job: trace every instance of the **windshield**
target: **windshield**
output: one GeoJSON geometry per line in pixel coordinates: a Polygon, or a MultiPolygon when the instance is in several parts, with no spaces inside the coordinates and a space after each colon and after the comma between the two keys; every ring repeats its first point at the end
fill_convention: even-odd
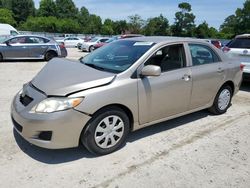
{"type": "Polygon", "coordinates": [[[229,43],[226,45],[230,48],[237,48],[250,49],[250,38],[237,38],[233,40],[229,43]]]}
{"type": "Polygon", "coordinates": [[[11,38],[8,36],[0,36],[0,43],[3,43],[9,39],[11,38]]]}
{"type": "Polygon", "coordinates": [[[98,38],[94,38],[89,41],[91,42],[95,42],[99,39],[98,38]]]}
{"type": "Polygon", "coordinates": [[[155,44],[152,42],[141,42],[125,40],[121,40],[121,41],[114,42],[107,45],[97,50],[82,58],[81,61],[82,63],[94,68],[97,69],[109,72],[118,73],[125,71],[127,69],[133,64],[146,52],[155,44]]]}
{"type": "Polygon", "coordinates": [[[110,43],[118,39],[114,38],[111,38],[109,39],[106,41],[104,42],[109,43],[110,43]]]}

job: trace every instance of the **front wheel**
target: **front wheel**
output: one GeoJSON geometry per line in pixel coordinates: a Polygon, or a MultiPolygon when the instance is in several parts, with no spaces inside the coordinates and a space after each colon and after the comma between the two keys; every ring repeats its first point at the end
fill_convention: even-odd
{"type": "Polygon", "coordinates": [[[89,52],[93,52],[95,50],[94,46],[90,46],[89,48],[89,52]]]}
{"type": "Polygon", "coordinates": [[[214,101],[213,106],[209,108],[209,111],[217,115],[225,113],[230,106],[232,97],[232,88],[230,86],[226,85],[222,87],[217,94],[214,101]]]}
{"type": "Polygon", "coordinates": [[[93,116],[93,117],[88,124],[85,130],[82,134],[81,137],[81,141],[86,148],[91,152],[99,155],[103,155],[108,154],[118,149],[124,143],[129,132],[129,126],[130,122],[128,117],[124,111],[118,108],[112,108],[108,109],[102,110],[93,116]]]}

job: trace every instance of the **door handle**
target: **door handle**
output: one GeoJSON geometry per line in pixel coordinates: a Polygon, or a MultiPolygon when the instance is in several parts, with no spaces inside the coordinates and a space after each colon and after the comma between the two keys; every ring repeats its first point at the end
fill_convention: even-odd
{"type": "Polygon", "coordinates": [[[189,75],[185,74],[184,76],[183,74],[182,80],[187,81],[189,81],[191,79],[191,75],[189,75]]]}
{"type": "Polygon", "coordinates": [[[223,73],[225,71],[221,68],[218,68],[217,72],[219,73],[223,73]]]}

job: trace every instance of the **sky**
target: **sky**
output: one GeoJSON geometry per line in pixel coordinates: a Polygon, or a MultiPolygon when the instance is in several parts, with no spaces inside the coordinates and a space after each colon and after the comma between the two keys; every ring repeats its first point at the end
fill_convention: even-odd
{"type": "MultiPolygon", "coordinates": [[[[99,16],[103,19],[110,18],[114,20],[127,20],[128,16],[137,14],[141,16],[145,20],[151,17],[159,16],[161,14],[166,17],[167,17],[171,25],[174,21],[175,13],[178,11],[178,4],[185,1],[191,4],[193,13],[196,15],[196,24],[199,24],[205,21],[211,26],[219,29],[220,25],[224,22],[224,19],[230,15],[234,14],[237,8],[242,8],[245,0],[186,0],[74,0],[75,5],[79,8],[84,6],[88,9],[91,14],[95,14],[99,16]]],[[[39,6],[39,0],[34,0],[36,8],[40,7],[39,6]]]]}

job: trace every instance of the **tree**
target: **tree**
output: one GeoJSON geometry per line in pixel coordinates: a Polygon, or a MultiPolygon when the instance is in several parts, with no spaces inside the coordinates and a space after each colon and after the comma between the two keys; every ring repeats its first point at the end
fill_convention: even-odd
{"type": "Polygon", "coordinates": [[[130,32],[135,34],[136,33],[141,33],[141,30],[144,23],[144,20],[139,15],[135,14],[136,15],[129,16],[129,30],[130,32]]]}
{"type": "Polygon", "coordinates": [[[54,1],[55,0],[41,0],[40,3],[40,5],[38,11],[38,16],[41,17],[47,17],[52,16],[56,17],[57,15],[57,10],[56,5],[54,1]]]}
{"type": "Polygon", "coordinates": [[[39,32],[43,31],[44,32],[58,32],[58,19],[55,17],[29,17],[26,22],[21,25],[20,27],[22,30],[26,30],[30,31],[39,32]]]}
{"type": "Polygon", "coordinates": [[[215,28],[211,27],[210,28],[206,21],[204,21],[204,22],[196,27],[195,32],[195,36],[199,38],[217,38],[218,34],[218,32],[215,28]]]}
{"type": "Polygon", "coordinates": [[[12,11],[8,10],[9,9],[0,8],[0,23],[4,23],[12,25],[16,25],[16,21],[14,20],[12,11]]]}
{"type": "Polygon", "coordinates": [[[226,38],[231,38],[235,36],[236,35],[244,33],[250,33],[250,0],[246,0],[244,4],[242,9],[238,8],[235,12],[235,14],[233,15],[228,16],[224,21],[224,22],[220,27],[221,34],[222,32],[226,38]]]}
{"type": "Polygon", "coordinates": [[[82,32],[86,33],[87,31],[86,27],[87,28],[90,17],[90,15],[88,9],[86,7],[82,7],[79,12],[78,15],[78,21],[82,29],[81,28],[81,32],[82,32]]]}
{"type": "Polygon", "coordinates": [[[172,30],[174,34],[174,35],[179,36],[194,36],[195,22],[195,15],[190,11],[192,11],[191,6],[189,3],[183,2],[185,3],[181,3],[177,6],[182,10],[178,12],[176,12],[175,17],[175,22],[173,26],[172,25],[172,30]]]}
{"type": "Polygon", "coordinates": [[[113,27],[114,27],[113,21],[110,19],[106,19],[104,22],[103,26],[102,24],[101,34],[106,35],[113,35],[114,33],[113,27]]]}
{"type": "Polygon", "coordinates": [[[114,35],[115,34],[122,34],[126,33],[126,32],[128,29],[128,24],[126,20],[121,20],[119,21],[115,21],[113,24],[114,35]]]}
{"type": "Polygon", "coordinates": [[[21,22],[27,21],[25,20],[30,16],[34,16],[35,12],[35,9],[33,0],[10,0],[11,9],[13,13],[14,17],[14,18],[18,24],[21,22]]]}
{"type": "Polygon", "coordinates": [[[89,18],[89,20],[88,24],[86,28],[86,33],[93,34],[100,34],[101,32],[102,25],[102,21],[100,17],[101,16],[94,15],[96,14],[91,14],[89,18]]]}
{"type": "Polygon", "coordinates": [[[78,14],[78,10],[75,5],[73,1],[71,0],[57,0],[55,1],[57,9],[57,14],[58,18],[67,18],[76,19],[78,14]]]}
{"type": "Polygon", "coordinates": [[[156,35],[161,36],[170,35],[170,33],[169,22],[167,18],[165,18],[162,14],[158,17],[148,19],[147,24],[144,29],[145,35],[150,35],[148,36],[156,35]]]}

